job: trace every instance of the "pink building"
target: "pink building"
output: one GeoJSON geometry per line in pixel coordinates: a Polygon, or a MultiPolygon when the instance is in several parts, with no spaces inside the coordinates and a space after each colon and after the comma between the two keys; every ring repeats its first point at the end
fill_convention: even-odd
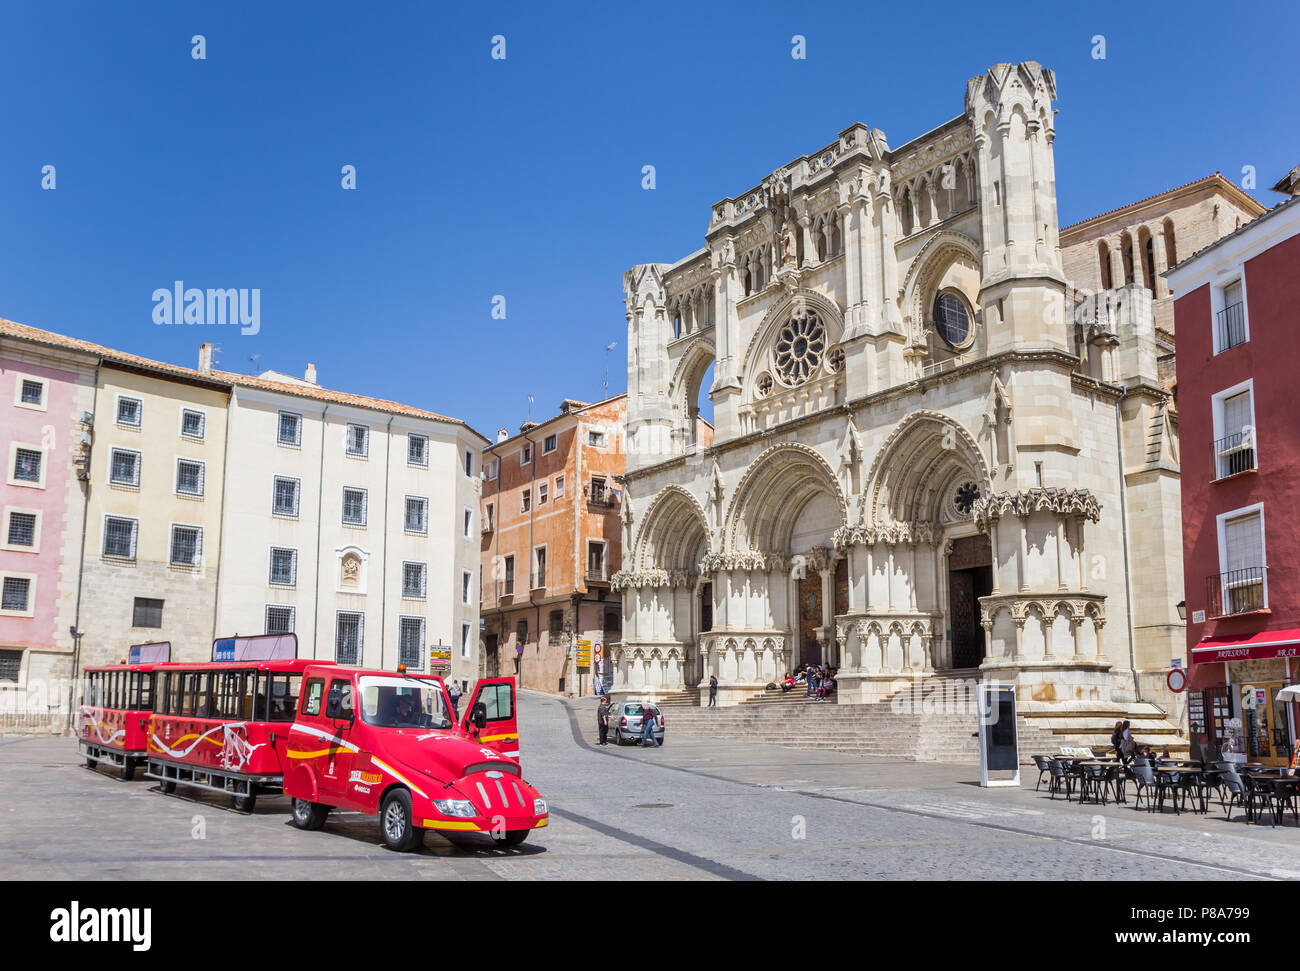
{"type": "Polygon", "coordinates": [[[0,345],[0,450],[6,463],[0,487],[0,727],[44,728],[43,717],[50,719],[50,728],[62,728],[62,717],[51,715],[66,693],[76,608],[85,489],[77,474],[83,454],[81,414],[93,409],[94,359],[86,355],[61,353],[5,338],[0,345]]]}

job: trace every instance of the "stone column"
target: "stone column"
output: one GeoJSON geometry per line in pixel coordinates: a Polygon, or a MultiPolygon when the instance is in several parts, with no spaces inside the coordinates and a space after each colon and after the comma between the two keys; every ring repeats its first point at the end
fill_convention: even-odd
{"type": "Polygon", "coordinates": [[[999,554],[998,519],[990,519],[990,529],[993,585],[992,594],[1001,594],[999,554]]]}
{"type": "Polygon", "coordinates": [[[872,221],[872,205],[869,197],[864,195],[857,197],[855,205],[856,212],[855,223],[857,230],[857,261],[860,283],[860,310],[856,323],[857,332],[867,329],[870,323],[872,310],[879,288],[876,270],[878,262],[873,255],[871,235],[872,221]]]}
{"type": "Polygon", "coordinates": [[[1065,523],[1064,517],[1058,517],[1057,522],[1057,535],[1056,539],[1057,553],[1058,581],[1058,590],[1061,591],[1068,589],[1064,574],[1065,523]]]}
{"type": "Polygon", "coordinates": [[[1027,573],[1028,557],[1027,527],[1030,516],[1017,516],[1019,520],[1019,545],[1018,568],[1018,588],[1020,592],[1026,592],[1029,587],[1027,573]]]}
{"type": "Polygon", "coordinates": [[[1113,289],[1125,285],[1125,274],[1123,265],[1122,244],[1122,237],[1116,236],[1108,240],[1109,251],[1111,262],[1111,280],[1113,289]]]}
{"type": "Polygon", "coordinates": [[[843,262],[846,300],[849,319],[846,330],[852,332],[856,327],[858,312],[857,308],[862,299],[862,287],[859,272],[858,243],[858,229],[851,218],[849,203],[842,203],[836,208],[842,227],[842,234],[844,258],[843,262]]]}
{"type": "Polygon", "coordinates": [[[919,209],[916,198],[916,187],[910,184],[907,188],[909,207],[909,211],[911,218],[911,232],[914,233],[921,229],[919,214],[919,209]]]}
{"type": "Polygon", "coordinates": [[[1084,660],[1081,636],[1083,617],[1072,617],[1072,630],[1074,646],[1074,659],[1079,662],[1084,660]]]}
{"type": "Polygon", "coordinates": [[[805,213],[798,216],[797,220],[801,231],[803,241],[804,261],[805,266],[814,267],[819,265],[820,261],[811,228],[811,218],[805,213]]]}
{"type": "Polygon", "coordinates": [[[1170,293],[1167,282],[1161,274],[1168,270],[1165,235],[1162,229],[1152,229],[1152,235],[1154,266],[1154,273],[1156,289],[1154,295],[1156,299],[1166,298],[1170,293]]]}
{"type": "Polygon", "coordinates": [[[926,228],[932,227],[938,224],[940,220],[938,216],[937,203],[937,196],[934,184],[927,179],[926,187],[930,211],[930,217],[926,228]]]}
{"type": "Polygon", "coordinates": [[[898,285],[897,278],[897,258],[894,247],[894,215],[892,211],[890,195],[886,186],[878,192],[878,201],[881,207],[879,226],[881,264],[882,268],[882,319],[885,326],[897,329],[901,323],[901,316],[896,303],[898,285]]]}

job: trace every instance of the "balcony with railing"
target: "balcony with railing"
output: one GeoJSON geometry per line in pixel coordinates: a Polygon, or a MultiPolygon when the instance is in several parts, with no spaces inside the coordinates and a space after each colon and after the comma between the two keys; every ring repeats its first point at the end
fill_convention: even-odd
{"type": "Polygon", "coordinates": [[[1219,350],[1221,352],[1246,342],[1247,338],[1243,302],[1238,302],[1226,307],[1217,313],[1216,322],[1219,350]]]}
{"type": "Polygon", "coordinates": [[[587,583],[605,583],[609,582],[609,573],[604,564],[591,564],[589,563],[585,574],[587,583]]]}
{"type": "Polygon", "coordinates": [[[515,582],[513,577],[509,577],[497,583],[497,593],[498,599],[503,596],[514,596],[514,590],[515,582]]]}
{"type": "Polygon", "coordinates": [[[604,508],[612,508],[616,506],[618,496],[617,492],[607,486],[593,485],[588,490],[587,501],[589,505],[604,508]]]}
{"type": "Polygon", "coordinates": [[[1222,438],[1214,442],[1212,448],[1212,457],[1215,467],[1215,480],[1221,479],[1257,468],[1256,453],[1253,430],[1245,430],[1222,438]]]}
{"type": "Polygon", "coordinates": [[[1265,589],[1266,567],[1258,566],[1245,568],[1209,576],[1206,580],[1206,591],[1209,617],[1221,617],[1260,611],[1267,608],[1265,589]]]}
{"type": "Polygon", "coordinates": [[[541,569],[530,574],[530,588],[534,590],[546,588],[546,573],[545,569],[541,569]]]}

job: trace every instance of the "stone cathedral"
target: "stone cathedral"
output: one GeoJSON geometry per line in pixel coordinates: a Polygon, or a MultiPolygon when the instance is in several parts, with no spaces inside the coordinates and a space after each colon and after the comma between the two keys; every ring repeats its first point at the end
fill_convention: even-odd
{"type": "Polygon", "coordinates": [[[837,667],[840,704],[879,701],[918,680],[947,675],[1015,684],[1022,707],[1097,712],[1140,699],[1169,703],[1163,676],[1183,648],[1176,427],[1159,381],[1151,295],[1139,285],[1082,293],[1065,278],[1059,240],[1053,152],[1055,76],[1037,63],[999,64],[967,83],[963,114],[894,149],[880,130],[856,123],[828,146],[779,168],[751,189],[712,206],[703,248],[673,263],[640,264],[624,275],[628,337],[627,472],[623,481],[622,642],[610,647],[614,695],[662,698],[719,678],[719,704],[736,704],[806,661],[837,667]],[[713,443],[701,441],[696,402],[712,365],[713,443]]]}

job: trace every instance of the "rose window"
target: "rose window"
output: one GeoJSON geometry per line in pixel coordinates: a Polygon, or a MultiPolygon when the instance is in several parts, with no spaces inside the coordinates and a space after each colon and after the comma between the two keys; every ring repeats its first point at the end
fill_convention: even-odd
{"type": "Polygon", "coordinates": [[[780,330],[774,350],[775,367],[780,378],[788,385],[797,385],[807,380],[821,363],[827,344],[825,329],[815,313],[809,313],[804,316],[793,318],[780,330]]]}
{"type": "Polygon", "coordinates": [[[966,482],[957,489],[954,499],[955,506],[963,514],[969,514],[980,495],[977,485],[972,482],[966,482]]]}

